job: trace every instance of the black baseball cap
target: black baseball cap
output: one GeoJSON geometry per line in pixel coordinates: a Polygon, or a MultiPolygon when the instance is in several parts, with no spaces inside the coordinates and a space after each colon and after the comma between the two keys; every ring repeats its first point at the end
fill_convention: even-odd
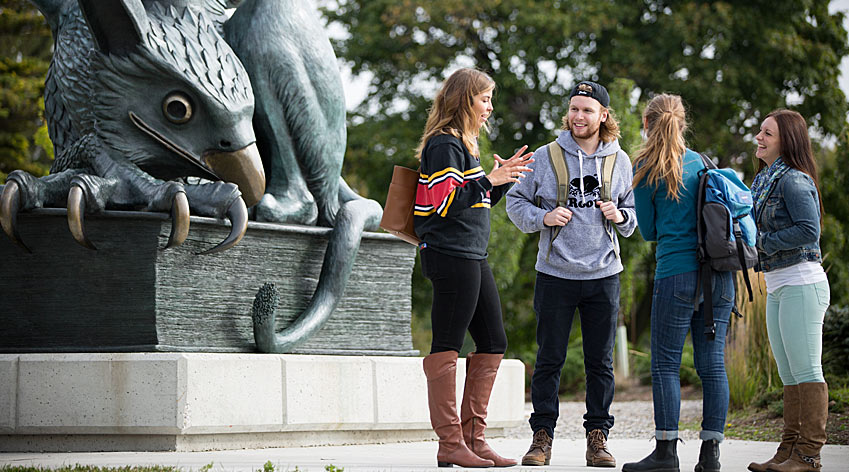
{"type": "Polygon", "coordinates": [[[605,87],[597,83],[589,81],[580,81],[571,91],[569,98],[571,98],[577,95],[586,96],[597,100],[604,108],[608,108],[609,104],[609,95],[605,87]]]}

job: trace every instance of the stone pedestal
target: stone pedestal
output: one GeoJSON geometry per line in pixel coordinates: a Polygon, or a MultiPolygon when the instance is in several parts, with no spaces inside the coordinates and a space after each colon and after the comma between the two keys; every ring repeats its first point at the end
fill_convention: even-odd
{"type": "MultiPolygon", "coordinates": [[[[196,255],[225,239],[231,227],[223,221],[192,216],[188,240],[181,246],[162,251],[170,233],[170,220],[163,214],[132,212],[107,212],[100,216],[86,216],[86,233],[98,250],[94,251],[78,246],[68,230],[65,210],[45,209],[19,215],[18,224],[22,240],[32,249],[31,255],[0,234],[0,353],[39,352],[255,352],[251,308],[257,290],[266,282],[274,282],[279,290],[278,331],[292,322],[308,305],[317,283],[330,228],[323,228],[250,222],[244,239],[232,249],[214,255],[196,255]]],[[[393,236],[379,233],[365,233],[342,301],[321,330],[292,352],[316,354],[415,355],[410,330],[411,304],[411,277],[416,248],[393,236]]]]}
{"type": "MultiPolygon", "coordinates": [[[[62,353],[56,354],[0,354],[0,451],[183,451],[408,441],[435,438],[429,421],[426,387],[421,358],[376,356],[334,356],[249,354],[151,353],[62,353]]],[[[500,367],[490,402],[487,436],[496,437],[506,427],[514,427],[524,422],[524,366],[518,360],[505,360],[500,367]]],[[[458,399],[463,392],[465,364],[461,358],[457,371],[458,399]]]]}

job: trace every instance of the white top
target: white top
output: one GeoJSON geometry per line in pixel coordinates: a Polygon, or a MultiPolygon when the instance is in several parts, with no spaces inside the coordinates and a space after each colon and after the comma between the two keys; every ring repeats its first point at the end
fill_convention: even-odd
{"type": "Polygon", "coordinates": [[[806,261],[791,266],[763,273],[766,285],[767,293],[771,293],[783,286],[795,286],[812,284],[827,280],[826,274],[822,267],[821,263],[806,261]]]}

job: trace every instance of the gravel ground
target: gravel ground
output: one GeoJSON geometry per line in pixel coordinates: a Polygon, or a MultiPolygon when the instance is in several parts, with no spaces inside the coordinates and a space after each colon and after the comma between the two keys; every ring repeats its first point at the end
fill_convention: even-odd
{"type": "MultiPolygon", "coordinates": [[[[619,438],[644,438],[648,441],[652,438],[654,433],[653,406],[651,401],[613,401],[611,408],[611,412],[615,419],[615,423],[610,432],[610,439],[619,438]]],[[[585,438],[585,431],[583,427],[583,415],[585,411],[585,404],[581,402],[560,402],[560,415],[555,430],[555,438],[580,439],[585,438]]],[[[680,422],[700,424],[702,409],[702,400],[682,400],[681,407],[680,422]]],[[[526,422],[522,427],[512,428],[504,430],[506,438],[527,438],[530,444],[532,434],[529,426],[526,422]]],[[[685,441],[698,439],[699,430],[681,430],[678,435],[685,441]]],[[[533,408],[529,402],[525,404],[525,419],[529,418],[533,408]]]]}

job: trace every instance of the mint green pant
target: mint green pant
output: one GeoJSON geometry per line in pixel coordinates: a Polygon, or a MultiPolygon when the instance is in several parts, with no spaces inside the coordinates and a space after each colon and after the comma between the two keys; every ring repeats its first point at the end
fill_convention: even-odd
{"type": "Polygon", "coordinates": [[[784,286],[767,295],[766,320],[769,340],[774,357],[776,361],[780,377],[784,385],[796,385],[809,382],[825,382],[822,371],[821,357],[822,353],[822,333],[824,316],[830,302],[830,289],[827,281],[817,283],[797,286],[784,286]]]}

